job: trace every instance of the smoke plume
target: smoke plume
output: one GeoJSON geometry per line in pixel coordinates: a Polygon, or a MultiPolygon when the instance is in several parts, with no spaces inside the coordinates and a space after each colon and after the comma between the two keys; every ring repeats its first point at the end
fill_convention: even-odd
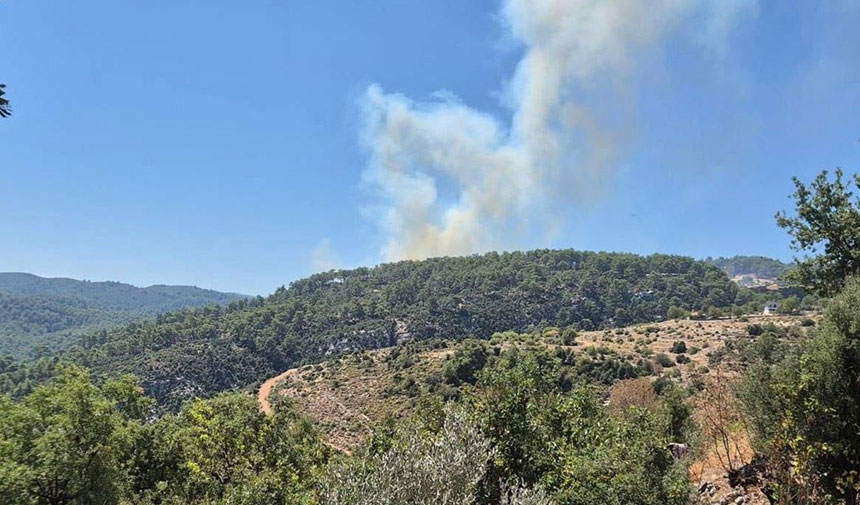
{"type": "Polygon", "coordinates": [[[719,7],[720,0],[506,0],[501,14],[510,33],[525,49],[506,91],[512,114],[502,119],[475,109],[444,93],[431,102],[418,102],[371,84],[364,96],[364,141],[369,151],[369,163],[363,178],[381,200],[375,218],[387,238],[382,253],[386,261],[463,254],[521,245],[526,238],[544,240],[559,220],[553,208],[562,202],[583,200],[597,192],[617,163],[629,134],[629,112],[634,104],[627,83],[638,69],[637,57],[659,47],[683,24],[702,24],[698,34],[717,47],[716,35],[723,37],[750,0],[731,0],[731,8],[719,7]]]}

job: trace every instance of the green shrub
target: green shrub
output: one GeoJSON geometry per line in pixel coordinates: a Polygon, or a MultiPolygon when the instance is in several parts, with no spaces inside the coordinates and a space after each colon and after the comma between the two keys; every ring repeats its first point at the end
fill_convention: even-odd
{"type": "Polygon", "coordinates": [[[663,353],[658,353],[655,358],[657,363],[663,367],[667,368],[675,366],[674,362],[667,354],[663,353]]]}
{"type": "Polygon", "coordinates": [[[569,346],[573,346],[577,344],[576,340],[578,336],[578,334],[575,327],[570,326],[561,331],[561,341],[563,345],[569,346]]]}
{"type": "Polygon", "coordinates": [[[689,310],[688,311],[676,306],[670,306],[667,312],[667,318],[672,319],[684,319],[690,316],[689,310]]]}

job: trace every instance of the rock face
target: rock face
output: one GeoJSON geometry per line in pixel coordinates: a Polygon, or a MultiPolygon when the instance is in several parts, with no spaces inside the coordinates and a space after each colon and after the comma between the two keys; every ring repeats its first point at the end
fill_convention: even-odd
{"type": "Polygon", "coordinates": [[[395,320],[395,340],[397,345],[402,344],[412,339],[412,335],[408,329],[408,325],[406,321],[400,320],[395,320]]]}
{"type": "Polygon", "coordinates": [[[672,454],[676,459],[680,459],[687,455],[689,451],[689,448],[687,444],[679,443],[670,443],[666,447],[672,454]]]}

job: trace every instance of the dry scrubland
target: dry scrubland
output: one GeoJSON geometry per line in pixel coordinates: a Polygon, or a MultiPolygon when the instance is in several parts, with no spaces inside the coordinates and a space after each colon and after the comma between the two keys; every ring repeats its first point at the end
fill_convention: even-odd
{"type": "MultiPolygon", "coordinates": [[[[573,350],[577,356],[588,355],[599,360],[608,356],[632,361],[646,359],[654,364],[654,373],[647,377],[617,382],[612,386],[603,386],[608,403],[633,393],[636,402],[643,401],[636,384],[664,377],[704,390],[690,399],[695,409],[694,416],[704,427],[698,450],[688,456],[693,460],[690,470],[692,482],[703,490],[702,503],[766,505],[767,500],[757,488],[733,488],[728,484],[726,465],[738,467],[753,457],[745,430],[734,420],[732,407],[722,404],[719,387],[714,383],[726,384],[738,376],[742,366],[737,353],[727,352],[752,341],[749,330],[750,325],[771,325],[793,330],[795,335],[809,331],[809,319],[817,320],[817,316],[798,316],[750,316],[738,319],[700,320],[676,320],[579,333],[574,346],[559,344],[558,331],[550,330],[539,336],[496,337],[492,340],[504,349],[529,346],[573,350]],[[713,432],[709,417],[717,416],[730,430],[728,447],[719,441],[721,434],[713,432]],[[676,364],[666,367],[658,365],[662,354],[676,364]],[[674,352],[678,341],[684,341],[686,353],[674,352]],[[678,356],[684,354],[690,362],[677,364],[678,356]]],[[[421,399],[427,383],[441,376],[446,362],[454,352],[453,346],[410,353],[408,368],[396,365],[397,347],[353,354],[323,363],[289,370],[265,382],[258,393],[263,409],[269,409],[269,395],[289,398],[301,412],[318,423],[333,448],[349,453],[369,436],[373,426],[389,418],[406,417],[421,399]]]]}
{"type": "MultiPolygon", "coordinates": [[[[405,371],[392,366],[389,358],[393,348],[358,353],[322,363],[290,370],[265,382],[260,390],[260,401],[267,409],[269,394],[282,395],[291,399],[300,412],[317,421],[333,446],[348,449],[356,446],[367,437],[372,426],[390,416],[398,418],[408,414],[419,398],[409,390],[413,379],[418,386],[427,378],[442,371],[446,358],[454,352],[448,348],[426,350],[412,356],[412,365],[405,371]]],[[[665,376],[688,383],[693,380],[705,380],[717,373],[730,377],[738,373],[738,365],[729,354],[716,368],[709,363],[709,357],[722,351],[728,342],[750,339],[747,328],[752,324],[773,324],[784,328],[797,327],[809,316],[753,316],[743,319],[697,320],[675,320],[649,324],[641,324],[622,328],[578,333],[576,346],[558,345],[555,333],[551,331],[527,342],[550,348],[574,349],[577,354],[599,350],[633,358],[647,358],[655,361],[656,371],[649,379],[665,376]],[[670,367],[660,367],[655,360],[662,352],[674,362],[679,354],[685,354],[691,362],[670,367]],[[687,353],[672,352],[674,344],[683,340],[687,353]]],[[[504,341],[502,347],[522,346],[526,342],[504,341]]]]}
{"type": "MultiPolygon", "coordinates": [[[[260,391],[261,405],[267,406],[266,391],[272,391],[276,395],[285,395],[293,401],[299,411],[317,422],[333,447],[350,450],[360,444],[369,433],[372,426],[389,416],[400,417],[408,414],[415,402],[406,393],[398,392],[398,379],[403,373],[393,369],[385,359],[391,354],[391,349],[375,350],[316,365],[310,365],[297,369],[292,369],[264,384],[260,391]]],[[[440,372],[447,356],[454,351],[446,349],[440,349],[419,353],[410,371],[411,376],[425,377],[440,372]]]]}

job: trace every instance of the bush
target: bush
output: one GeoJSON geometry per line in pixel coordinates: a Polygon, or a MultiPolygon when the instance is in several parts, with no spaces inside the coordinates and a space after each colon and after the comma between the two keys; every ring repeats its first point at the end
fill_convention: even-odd
{"type": "Polygon", "coordinates": [[[566,327],[561,333],[561,341],[563,345],[569,346],[573,346],[577,344],[576,340],[578,336],[577,330],[573,327],[566,327]]]}
{"type": "Polygon", "coordinates": [[[671,388],[675,385],[673,381],[666,377],[660,376],[652,383],[652,387],[657,394],[662,396],[664,392],[668,391],[671,388]]]}
{"type": "Polygon", "coordinates": [[[687,347],[685,342],[683,341],[675,341],[673,344],[671,351],[676,354],[685,353],[687,352],[687,347]]]}
{"type": "Polygon", "coordinates": [[[366,457],[339,461],[329,465],[321,486],[321,503],[328,505],[459,505],[472,502],[476,486],[485,474],[487,462],[493,453],[489,440],[482,436],[480,429],[461,409],[450,408],[446,413],[443,426],[439,432],[428,436],[426,430],[415,421],[394,434],[388,448],[366,457]]]}
{"type": "Polygon", "coordinates": [[[786,314],[792,314],[800,308],[800,302],[796,297],[792,296],[783,300],[779,306],[779,312],[786,314]]]}
{"type": "Polygon", "coordinates": [[[486,343],[481,341],[473,340],[464,340],[457,348],[452,356],[445,364],[442,372],[446,383],[456,386],[463,383],[474,384],[476,380],[476,373],[484,367],[487,362],[490,352],[486,343]]]}
{"type": "Polygon", "coordinates": [[[674,362],[667,354],[663,353],[658,353],[655,358],[658,364],[666,368],[675,366],[674,362]]]}
{"type": "Polygon", "coordinates": [[[652,410],[657,408],[659,404],[656,392],[648,379],[632,379],[618,382],[610,389],[609,402],[610,407],[613,412],[625,412],[632,407],[643,408],[641,409],[652,410]]]}

